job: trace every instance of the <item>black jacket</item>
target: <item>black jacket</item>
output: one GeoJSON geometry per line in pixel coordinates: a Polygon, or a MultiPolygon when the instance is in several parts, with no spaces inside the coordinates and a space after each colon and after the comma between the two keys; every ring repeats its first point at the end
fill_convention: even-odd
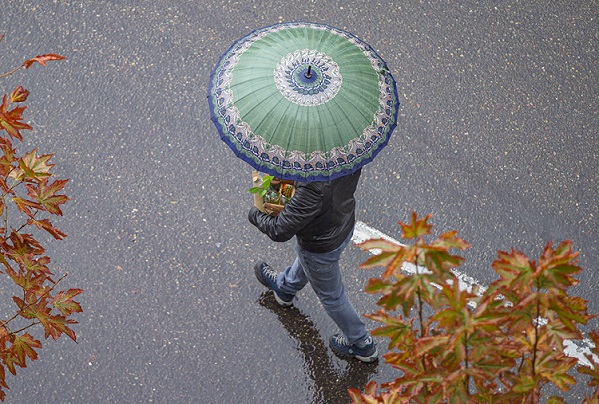
{"type": "Polygon", "coordinates": [[[290,239],[295,235],[300,246],[305,250],[316,253],[330,252],[340,246],[353,229],[355,222],[355,202],[354,195],[361,173],[361,169],[352,174],[340,177],[332,181],[327,182],[295,183],[296,193],[279,215],[274,217],[260,211],[254,207],[249,211],[249,221],[274,241],[282,242],[290,239]]]}

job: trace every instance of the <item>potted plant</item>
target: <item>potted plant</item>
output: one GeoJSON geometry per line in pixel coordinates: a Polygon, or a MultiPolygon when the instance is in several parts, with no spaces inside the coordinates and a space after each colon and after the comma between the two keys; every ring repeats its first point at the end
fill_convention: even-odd
{"type": "Polygon", "coordinates": [[[253,187],[249,189],[249,192],[254,194],[254,198],[255,206],[262,211],[274,216],[278,215],[283,209],[286,203],[291,199],[295,192],[295,189],[293,181],[279,179],[271,175],[262,176],[254,170],[253,175],[253,187]]]}

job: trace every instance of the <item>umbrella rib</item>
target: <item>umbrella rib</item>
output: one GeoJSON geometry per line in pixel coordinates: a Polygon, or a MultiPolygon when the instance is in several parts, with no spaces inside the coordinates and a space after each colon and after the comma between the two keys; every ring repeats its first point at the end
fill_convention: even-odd
{"type": "MultiPolygon", "coordinates": [[[[285,146],[285,150],[289,152],[297,151],[299,148],[296,146],[291,146],[292,142],[296,145],[297,140],[295,135],[294,137],[296,124],[298,121],[298,117],[300,114],[300,109],[296,108],[294,119],[291,120],[291,126],[288,132],[290,134],[286,140],[285,146]]],[[[286,107],[285,113],[294,106],[290,104],[286,107]]],[[[307,152],[304,149],[303,152],[307,152]]]]}
{"type": "MultiPolygon", "coordinates": [[[[343,108],[338,108],[342,115],[343,113],[344,121],[347,122],[351,127],[353,132],[355,133],[354,138],[358,137],[361,135],[364,128],[358,128],[356,127],[354,122],[355,120],[351,118],[350,117],[343,108]]],[[[360,108],[355,108],[355,111],[351,111],[355,114],[358,113],[361,115],[364,115],[360,112],[360,108]]],[[[349,105],[353,105],[355,104],[351,104],[349,105]]]]}
{"type": "MultiPolygon", "coordinates": [[[[350,37],[342,30],[313,23],[285,23],[259,29],[238,40],[222,58],[211,76],[211,84],[215,89],[210,99],[211,115],[224,140],[233,127],[239,127],[239,133],[246,134],[253,154],[251,161],[236,152],[238,156],[252,164],[280,174],[282,178],[317,181],[335,178],[367,163],[381,146],[371,146],[370,139],[363,139],[378,121],[389,115],[394,120],[398,110],[393,114],[387,111],[380,90],[388,97],[388,90],[381,87],[381,71],[386,65],[373,50],[356,37],[350,37]],[[296,169],[294,162],[302,163],[314,151],[319,151],[311,162],[312,168],[296,169]],[[347,161],[340,164],[330,161],[340,157],[347,161]],[[223,108],[227,109],[227,115],[219,118],[223,108]],[[355,158],[348,158],[348,154],[355,154],[355,158]]],[[[391,132],[395,125],[386,128],[391,132]]]]}
{"type": "MultiPolygon", "coordinates": [[[[292,125],[291,130],[287,131],[291,135],[287,137],[287,141],[285,145],[284,146],[284,150],[287,151],[291,151],[293,150],[289,150],[292,138],[293,131],[294,127],[294,125],[292,125]]],[[[282,124],[283,120],[281,118],[277,123],[274,129],[271,133],[272,133],[271,138],[277,134],[282,124]]],[[[286,116],[288,111],[292,108],[293,104],[289,103],[287,103],[287,107],[282,112],[281,116],[286,116]]],[[[271,143],[271,139],[266,139],[269,144],[271,143]]],[[[294,119],[290,122],[295,123],[296,119],[294,119]]],[[[297,116],[298,115],[296,111],[296,118],[297,116]]]]}
{"type": "Polygon", "coordinates": [[[263,101],[271,97],[273,95],[269,93],[269,96],[263,96],[263,100],[257,100],[255,95],[263,92],[266,93],[265,89],[271,89],[270,85],[265,85],[261,87],[254,89],[246,94],[245,95],[236,97],[235,102],[239,109],[239,105],[244,103],[244,100],[248,99],[249,100],[248,104],[252,106],[244,110],[244,115],[250,115],[256,110],[263,106],[262,105],[263,101]]]}

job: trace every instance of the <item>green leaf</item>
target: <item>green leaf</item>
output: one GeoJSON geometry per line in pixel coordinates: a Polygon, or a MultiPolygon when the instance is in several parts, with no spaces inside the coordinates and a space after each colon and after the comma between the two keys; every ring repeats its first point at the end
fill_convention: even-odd
{"type": "Polygon", "coordinates": [[[552,349],[556,349],[561,352],[563,349],[563,344],[565,340],[570,339],[574,340],[578,340],[582,338],[581,332],[577,328],[571,329],[556,319],[552,319],[543,329],[545,331],[548,344],[550,345],[552,349]]]}
{"type": "Polygon", "coordinates": [[[365,316],[375,321],[385,324],[385,327],[380,327],[372,331],[373,336],[387,337],[390,341],[389,344],[389,348],[401,346],[412,340],[412,320],[407,322],[402,319],[401,316],[397,317],[390,316],[383,311],[379,311],[377,314],[365,316]]]}
{"type": "Polygon", "coordinates": [[[439,251],[435,249],[427,249],[425,256],[425,267],[431,271],[435,272],[443,276],[444,274],[450,276],[450,270],[459,266],[463,264],[464,258],[460,256],[451,254],[446,251],[439,251]]]}
{"type": "Polygon", "coordinates": [[[419,338],[416,342],[416,347],[415,351],[418,356],[423,355],[428,353],[433,350],[437,349],[437,348],[446,346],[449,340],[449,336],[445,335],[436,335],[438,336],[423,337],[419,338]]]}
{"type": "Polygon", "coordinates": [[[575,285],[579,282],[571,276],[583,270],[575,264],[578,253],[572,251],[571,245],[571,241],[565,241],[554,250],[551,242],[548,242],[540,258],[537,270],[543,278],[543,287],[547,288],[551,286],[563,290],[575,285]]]}
{"type": "Polygon", "coordinates": [[[529,260],[527,256],[520,252],[512,249],[511,254],[500,250],[498,253],[498,259],[493,262],[492,266],[501,278],[500,283],[505,287],[522,291],[524,293],[532,290],[532,283],[534,271],[533,265],[529,260]]]}
{"type": "Polygon", "coordinates": [[[587,300],[577,296],[564,296],[560,298],[563,300],[565,306],[570,308],[574,311],[582,312],[586,312],[587,308],[587,300]]]}
{"type": "Polygon", "coordinates": [[[533,377],[526,373],[520,372],[515,381],[517,382],[512,386],[512,391],[516,393],[522,393],[526,394],[530,392],[537,386],[538,382],[538,376],[533,377]]]}
{"type": "Polygon", "coordinates": [[[572,331],[578,330],[577,324],[585,324],[593,317],[585,314],[578,311],[571,310],[568,306],[559,304],[561,305],[552,305],[551,308],[555,310],[555,311],[562,323],[566,326],[572,331]]]}
{"type": "Polygon", "coordinates": [[[12,230],[10,237],[10,241],[12,242],[12,246],[6,241],[2,247],[5,254],[16,260],[29,254],[34,255],[42,255],[45,251],[39,242],[30,234],[22,234],[12,230]]]}
{"type": "Polygon", "coordinates": [[[371,294],[379,293],[383,293],[391,289],[392,285],[387,281],[381,279],[375,278],[371,278],[370,280],[369,278],[367,285],[365,289],[365,292],[371,294]]]}

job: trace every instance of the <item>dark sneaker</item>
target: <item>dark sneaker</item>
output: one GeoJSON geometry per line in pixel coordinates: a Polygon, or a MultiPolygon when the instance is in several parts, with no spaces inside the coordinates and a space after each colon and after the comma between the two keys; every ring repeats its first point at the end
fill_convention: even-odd
{"type": "Polygon", "coordinates": [[[378,360],[378,353],[376,345],[370,336],[364,341],[363,346],[356,344],[350,345],[344,334],[335,334],[330,339],[330,345],[333,351],[340,356],[349,357],[353,357],[363,362],[369,363],[378,360]]]}
{"type": "Polygon", "coordinates": [[[279,305],[286,307],[293,306],[293,301],[294,295],[286,293],[279,289],[277,285],[277,280],[278,272],[276,271],[265,262],[261,262],[256,264],[254,268],[256,276],[259,282],[274,292],[275,299],[279,305]]]}

